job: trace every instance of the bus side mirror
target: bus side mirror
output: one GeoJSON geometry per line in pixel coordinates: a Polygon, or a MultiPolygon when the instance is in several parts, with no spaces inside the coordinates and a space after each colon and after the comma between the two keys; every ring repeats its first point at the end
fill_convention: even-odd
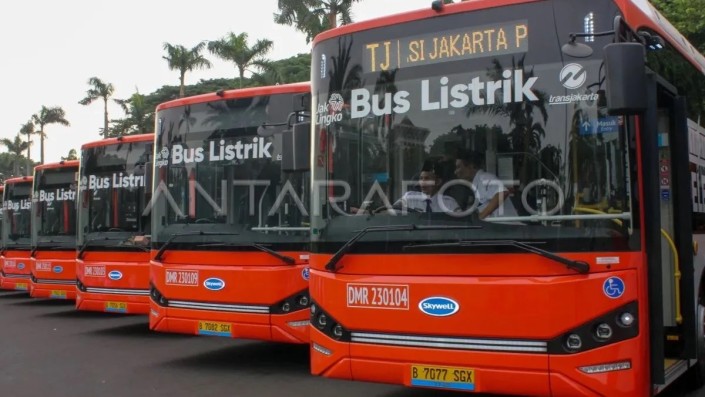
{"type": "Polygon", "coordinates": [[[311,122],[301,122],[293,125],[291,130],[288,130],[283,133],[283,139],[282,171],[308,171],[310,168],[310,134],[311,122]]]}
{"type": "Polygon", "coordinates": [[[645,50],[643,45],[639,43],[614,43],[604,46],[604,59],[606,79],[606,105],[609,113],[615,115],[625,115],[642,113],[647,109],[645,50]]]}

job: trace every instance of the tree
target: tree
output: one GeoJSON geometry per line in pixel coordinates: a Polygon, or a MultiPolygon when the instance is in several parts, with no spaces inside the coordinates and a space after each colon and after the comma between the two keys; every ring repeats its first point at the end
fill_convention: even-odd
{"type": "Polygon", "coordinates": [[[108,107],[108,99],[113,95],[114,89],[113,85],[109,83],[105,83],[97,77],[92,77],[88,80],[88,84],[92,86],[86,93],[86,97],[79,101],[79,104],[84,105],[88,105],[98,99],[102,99],[104,103],[104,126],[101,135],[107,136],[109,130],[108,107]]]}
{"type": "Polygon", "coordinates": [[[74,149],[70,149],[67,156],[66,157],[62,156],[61,159],[62,161],[71,160],[78,160],[77,151],[74,149]]]}
{"type": "Polygon", "coordinates": [[[20,175],[19,168],[21,159],[23,151],[29,149],[30,143],[23,141],[20,134],[18,133],[13,140],[8,138],[4,138],[0,139],[0,145],[6,146],[9,152],[12,156],[11,160],[11,164],[13,172],[13,175],[20,175]]]}
{"type": "Polygon", "coordinates": [[[280,13],[274,13],[274,21],[279,24],[293,26],[306,35],[307,44],[318,34],[324,31],[335,28],[340,24],[341,25],[352,23],[352,13],[351,15],[352,4],[361,0],[278,0],[278,8],[280,13]]]}
{"type": "Polygon", "coordinates": [[[703,4],[702,0],[652,0],[651,2],[701,53],[705,53],[705,18],[702,17],[702,12],[703,4]]]}
{"type": "Polygon", "coordinates": [[[190,49],[180,45],[173,45],[168,43],[164,43],[163,47],[167,52],[167,56],[162,57],[168,62],[169,70],[178,70],[180,74],[180,87],[179,96],[184,98],[185,94],[184,87],[186,73],[197,69],[210,68],[212,63],[200,53],[206,46],[206,42],[204,41],[190,49]]]}
{"type": "Polygon", "coordinates": [[[44,140],[46,136],[44,129],[46,125],[53,124],[60,124],[66,126],[70,126],[70,122],[65,119],[65,111],[60,107],[54,107],[48,108],[43,105],[38,114],[32,115],[32,120],[39,129],[38,133],[40,137],[40,164],[44,164],[44,140]]]}
{"type": "Polygon", "coordinates": [[[34,122],[30,119],[29,121],[21,126],[19,133],[25,135],[27,135],[27,158],[29,162],[31,160],[30,155],[30,147],[32,143],[31,139],[31,135],[32,135],[36,134],[35,129],[34,122]]]}
{"type": "Polygon", "coordinates": [[[127,116],[125,119],[117,120],[113,120],[115,126],[113,129],[111,136],[138,134],[151,133],[154,127],[154,110],[156,106],[150,103],[145,96],[136,91],[130,98],[124,100],[116,99],[115,102],[119,104],[127,116]]]}
{"type": "Polygon", "coordinates": [[[208,48],[210,52],[227,61],[232,61],[235,65],[239,72],[240,82],[239,86],[242,88],[245,71],[253,66],[266,71],[269,66],[269,61],[264,57],[271,49],[273,45],[272,41],[265,39],[257,40],[255,44],[250,48],[247,43],[248,39],[248,34],[244,32],[237,35],[231,32],[220,40],[208,42],[208,48]]]}

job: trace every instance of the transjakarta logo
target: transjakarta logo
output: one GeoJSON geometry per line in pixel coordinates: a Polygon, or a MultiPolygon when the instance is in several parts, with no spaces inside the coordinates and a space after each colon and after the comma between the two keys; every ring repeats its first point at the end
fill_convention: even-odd
{"type": "Polygon", "coordinates": [[[95,190],[123,188],[134,188],[145,187],[146,184],[144,175],[125,174],[122,172],[112,174],[112,177],[105,177],[93,175],[84,176],[81,181],[82,189],[95,190]],[[84,188],[84,179],[86,179],[86,183],[84,188]]]}
{"type": "MultiPolygon", "coordinates": [[[[523,102],[525,98],[530,101],[537,101],[539,97],[531,90],[539,77],[531,77],[525,80],[522,69],[506,70],[502,73],[503,80],[481,81],[480,77],[473,78],[470,82],[448,86],[449,78],[444,76],[439,79],[438,84],[432,84],[431,80],[421,80],[421,111],[427,111],[451,108],[463,108],[471,104],[475,106],[494,105],[498,99],[503,103],[523,102]],[[437,96],[439,101],[431,100],[432,89],[437,96]]],[[[394,93],[385,93],[383,102],[378,94],[372,94],[365,88],[352,90],[351,95],[351,119],[366,117],[371,113],[376,116],[407,113],[411,108],[408,91],[401,90],[394,93]],[[380,103],[385,104],[380,108],[380,103]]]]}
{"type": "Polygon", "coordinates": [[[338,122],[342,121],[343,116],[341,112],[344,106],[344,100],[341,94],[337,93],[333,93],[326,104],[318,105],[317,111],[318,117],[318,125],[329,125],[334,122],[338,122]]]}
{"type": "Polygon", "coordinates": [[[116,281],[122,279],[123,275],[120,271],[115,270],[108,272],[108,277],[112,280],[116,281]]]}
{"type": "Polygon", "coordinates": [[[225,287],[225,283],[223,280],[216,278],[208,278],[203,282],[203,286],[207,289],[214,291],[218,291],[223,289],[225,287]]]}
{"type": "Polygon", "coordinates": [[[272,158],[271,150],[272,142],[267,142],[264,138],[254,137],[250,143],[243,143],[243,141],[239,140],[233,144],[226,144],[226,140],[214,141],[210,141],[207,153],[203,147],[189,148],[179,144],[172,146],[170,150],[165,148],[161,150],[160,156],[156,161],[156,166],[161,167],[170,164],[174,165],[194,163],[223,161],[272,158]]]}
{"type": "Polygon", "coordinates": [[[419,302],[418,308],[424,313],[431,316],[442,317],[452,315],[459,311],[459,304],[455,301],[451,299],[443,297],[429,297],[419,302]]]}
{"type": "Polygon", "coordinates": [[[565,87],[569,89],[576,89],[581,87],[585,82],[587,78],[587,74],[583,66],[575,63],[571,63],[563,67],[560,73],[559,77],[561,84],[565,87]]]}

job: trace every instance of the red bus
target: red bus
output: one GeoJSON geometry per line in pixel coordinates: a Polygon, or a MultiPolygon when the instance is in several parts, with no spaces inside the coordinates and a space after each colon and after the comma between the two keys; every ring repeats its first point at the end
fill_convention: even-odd
{"type": "Polygon", "coordinates": [[[76,208],[77,180],[79,161],[75,160],[36,166],[34,170],[32,206],[32,227],[30,296],[36,298],[67,299],[76,299],[76,208]]]}
{"type": "Polygon", "coordinates": [[[497,394],[549,396],[651,396],[684,374],[698,387],[705,378],[703,251],[705,223],[705,145],[705,60],[646,0],[475,1],[444,5],[437,1],[427,9],[349,25],[318,35],[312,52],[313,134],[312,153],[313,199],[310,291],[311,295],[311,371],[318,376],[497,394]]]}
{"type": "MultiPolygon", "coordinates": [[[[1,235],[0,237],[0,270],[3,270],[2,269],[3,262],[4,258],[4,245],[1,235]]],[[[0,232],[1,234],[2,226],[2,221],[4,213],[4,205],[3,207],[0,211],[0,232]]],[[[4,182],[0,187],[0,202],[4,201],[3,200],[4,186],[4,182]]],[[[2,272],[0,271],[0,286],[2,283],[2,272]]]]}
{"type": "Polygon", "coordinates": [[[297,343],[308,343],[308,264],[309,222],[308,218],[309,154],[310,130],[293,131],[288,127],[309,116],[310,87],[308,83],[293,84],[223,91],[171,101],[157,106],[157,125],[152,239],[150,328],[156,331],[297,343]]]}
{"type": "Polygon", "coordinates": [[[23,176],[6,180],[4,185],[2,226],[3,262],[0,271],[0,288],[7,290],[29,291],[30,273],[31,225],[32,176],[23,176]]]}
{"type": "Polygon", "coordinates": [[[76,306],[77,310],[138,314],[147,314],[149,306],[149,252],[150,210],[148,206],[151,196],[151,180],[154,134],[144,134],[111,138],[82,145],[79,176],[78,225],[76,262],[77,288],[76,306]]]}

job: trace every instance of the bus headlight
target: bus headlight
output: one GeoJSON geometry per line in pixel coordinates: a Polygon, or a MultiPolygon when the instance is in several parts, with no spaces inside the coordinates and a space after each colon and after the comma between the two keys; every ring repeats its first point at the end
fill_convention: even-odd
{"type": "Polygon", "coordinates": [[[605,323],[599,323],[595,329],[595,335],[598,340],[604,341],[608,340],[612,337],[613,333],[612,329],[609,324],[605,323]]]}
{"type": "Polygon", "coordinates": [[[566,339],[566,343],[565,341],[566,348],[572,351],[576,351],[580,349],[582,346],[582,338],[577,334],[570,334],[566,339]]]}
{"type": "Polygon", "coordinates": [[[619,320],[620,324],[626,327],[627,327],[631,326],[634,322],[635,318],[632,314],[628,312],[625,312],[620,315],[619,320]]]}

